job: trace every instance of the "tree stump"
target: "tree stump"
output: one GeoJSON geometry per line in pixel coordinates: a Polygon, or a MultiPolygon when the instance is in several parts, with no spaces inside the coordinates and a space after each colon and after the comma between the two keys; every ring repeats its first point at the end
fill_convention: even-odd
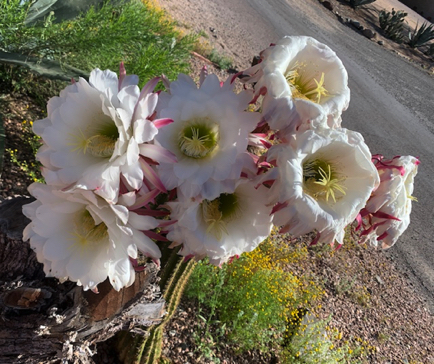
{"type": "Polygon", "coordinates": [[[27,242],[22,241],[22,231],[30,221],[22,214],[22,206],[34,200],[28,197],[19,197],[3,201],[0,206],[0,363],[96,363],[92,358],[96,351],[96,344],[107,340],[120,331],[125,330],[144,334],[144,328],[159,323],[165,311],[164,301],[161,296],[157,278],[158,267],[153,263],[148,264],[144,271],[136,273],[135,284],[116,293],[107,280],[98,286],[99,295],[89,291],[85,292],[74,283],[68,281],[62,284],[55,278],[45,278],[41,264],[37,262],[35,254],[27,242]]]}

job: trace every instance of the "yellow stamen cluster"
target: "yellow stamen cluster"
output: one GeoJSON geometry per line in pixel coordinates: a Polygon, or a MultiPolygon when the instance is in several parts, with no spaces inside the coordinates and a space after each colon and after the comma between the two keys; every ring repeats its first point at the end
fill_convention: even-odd
{"type": "Polygon", "coordinates": [[[330,95],[324,85],[325,81],[325,75],[323,71],[319,81],[315,78],[307,74],[306,68],[306,64],[301,64],[296,61],[295,65],[286,72],[285,77],[290,87],[294,98],[299,98],[309,100],[319,104],[322,98],[330,95]]]}
{"type": "Polygon", "coordinates": [[[303,167],[303,171],[305,191],[311,196],[317,200],[324,199],[328,202],[331,195],[334,202],[343,195],[346,195],[345,187],[340,184],[345,179],[341,178],[336,178],[336,174],[332,169],[330,164],[316,161],[306,163],[303,167]],[[327,169],[325,170],[320,164],[325,164],[327,169]]]}
{"type": "Polygon", "coordinates": [[[94,220],[88,211],[81,211],[74,217],[74,230],[72,234],[76,242],[82,247],[97,245],[108,240],[108,233],[107,226],[103,223],[96,225],[94,220]]]}
{"type": "Polygon", "coordinates": [[[195,158],[202,158],[206,156],[210,152],[210,148],[206,146],[206,142],[210,141],[209,135],[199,136],[200,133],[198,128],[191,127],[192,136],[188,138],[185,134],[181,136],[180,144],[180,148],[183,153],[190,157],[195,158]]]}
{"type": "Polygon", "coordinates": [[[87,143],[84,150],[85,154],[88,150],[91,155],[96,157],[107,158],[111,157],[114,151],[116,142],[113,138],[103,135],[95,135],[87,139],[87,143]]]}
{"type": "Polygon", "coordinates": [[[231,221],[238,219],[242,213],[242,209],[238,201],[236,194],[221,194],[219,197],[211,201],[205,200],[201,203],[202,217],[207,227],[206,232],[214,235],[217,240],[221,240],[223,233],[228,234],[227,224],[231,221]]]}
{"type": "Polygon", "coordinates": [[[221,240],[223,233],[228,234],[228,233],[225,221],[223,221],[223,215],[219,208],[220,203],[218,199],[212,201],[204,200],[201,205],[202,209],[202,214],[204,222],[208,225],[206,232],[214,235],[217,240],[221,240]]]}
{"type": "Polygon", "coordinates": [[[74,151],[80,151],[84,154],[90,153],[89,154],[95,157],[106,158],[110,158],[113,154],[115,147],[116,143],[116,139],[112,137],[100,134],[97,134],[87,138],[80,129],[80,136],[73,136],[72,138],[74,141],[69,145],[75,146],[74,151]]]}

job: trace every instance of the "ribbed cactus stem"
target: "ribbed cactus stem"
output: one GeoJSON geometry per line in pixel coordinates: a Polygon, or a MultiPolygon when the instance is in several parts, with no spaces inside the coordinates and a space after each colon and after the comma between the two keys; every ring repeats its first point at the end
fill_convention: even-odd
{"type": "Polygon", "coordinates": [[[148,335],[144,336],[134,336],[127,332],[118,336],[117,346],[120,360],[126,364],[156,364],[160,361],[162,350],[163,334],[165,325],[168,323],[176,311],[187,283],[188,279],[194,268],[195,262],[192,260],[185,262],[183,257],[177,254],[179,249],[169,249],[167,244],[166,246],[161,247],[162,253],[160,279],[159,283],[163,298],[166,302],[166,314],[161,322],[150,327],[146,328],[148,335]]]}

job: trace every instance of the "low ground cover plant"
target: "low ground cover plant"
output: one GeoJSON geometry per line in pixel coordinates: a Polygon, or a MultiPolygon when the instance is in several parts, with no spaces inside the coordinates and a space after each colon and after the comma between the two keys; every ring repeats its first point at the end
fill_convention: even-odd
{"type": "Polygon", "coordinates": [[[321,285],[312,277],[305,276],[299,277],[289,271],[290,265],[299,263],[308,258],[308,252],[305,246],[291,246],[289,242],[282,241],[278,242],[269,238],[252,252],[247,253],[220,268],[210,265],[205,260],[198,263],[191,277],[185,292],[187,298],[197,300],[199,307],[198,320],[206,321],[196,334],[199,348],[206,357],[212,358],[213,352],[218,349],[218,342],[223,339],[230,342],[241,352],[260,348],[261,352],[275,352],[284,363],[336,363],[351,356],[349,347],[345,345],[335,349],[335,343],[338,339],[339,333],[326,329],[327,321],[318,320],[312,312],[322,292],[321,285]]]}

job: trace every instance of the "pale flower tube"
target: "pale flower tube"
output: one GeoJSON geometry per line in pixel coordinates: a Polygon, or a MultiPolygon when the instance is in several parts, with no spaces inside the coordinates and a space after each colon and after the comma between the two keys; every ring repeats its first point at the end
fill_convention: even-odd
{"type": "Polygon", "coordinates": [[[377,170],[371,160],[371,154],[361,135],[356,132],[343,129],[326,129],[319,131],[307,131],[293,139],[291,144],[282,144],[271,147],[266,160],[278,166],[262,177],[263,181],[275,179],[269,193],[269,202],[275,205],[273,209],[274,215],[273,224],[282,227],[281,231],[290,233],[296,236],[301,236],[315,230],[319,233],[317,240],[332,245],[336,239],[339,244],[343,244],[344,228],[355,219],[357,215],[379,183],[379,178],[377,170]]]}
{"type": "Polygon", "coordinates": [[[412,202],[417,199],[413,198],[414,183],[414,179],[417,173],[419,163],[419,159],[411,156],[399,156],[389,160],[384,160],[377,155],[376,164],[380,177],[380,186],[374,192],[368,201],[365,208],[361,211],[361,215],[363,228],[361,235],[363,241],[369,241],[371,245],[376,246],[380,244],[383,249],[389,248],[395,244],[398,239],[408,227],[410,222],[410,215],[412,208],[412,202]]]}
{"type": "Polygon", "coordinates": [[[44,184],[35,183],[29,186],[29,191],[37,200],[23,207],[23,213],[32,220],[25,229],[23,235],[23,241],[30,240],[30,246],[35,250],[38,261],[44,264],[44,272],[49,277],[56,277],[61,281],[70,280],[75,282],[85,290],[97,290],[97,285],[108,278],[114,289],[119,290],[132,284],[135,278],[135,271],[130,259],[137,259],[138,249],[144,254],[155,259],[160,259],[161,253],[157,245],[142,232],[158,227],[158,220],[149,216],[141,216],[128,210],[126,207],[108,203],[91,191],[79,190],[73,193],[64,193],[44,184]]]}
{"type": "Polygon", "coordinates": [[[168,203],[171,213],[171,219],[177,221],[169,227],[167,238],[173,242],[173,246],[181,245],[180,254],[188,258],[194,257],[198,260],[208,256],[213,265],[219,265],[225,262],[230,258],[255,249],[270,233],[272,225],[271,208],[266,205],[267,190],[263,185],[256,189],[254,183],[246,180],[239,180],[234,193],[225,193],[212,200],[201,200],[182,198],[178,201],[168,203]]]}
{"type": "Polygon", "coordinates": [[[350,91],[348,87],[348,75],[342,62],[330,48],[311,37],[303,36],[286,36],[262,52],[260,63],[243,72],[240,77],[243,82],[256,83],[254,87],[257,96],[264,95],[262,106],[263,110],[263,119],[274,129],[280,130],[285,133],[292,134],[314,128],[323,127],[338,128],[341,124],[341,113],[347,109],[350,99],[350,91]]]}

